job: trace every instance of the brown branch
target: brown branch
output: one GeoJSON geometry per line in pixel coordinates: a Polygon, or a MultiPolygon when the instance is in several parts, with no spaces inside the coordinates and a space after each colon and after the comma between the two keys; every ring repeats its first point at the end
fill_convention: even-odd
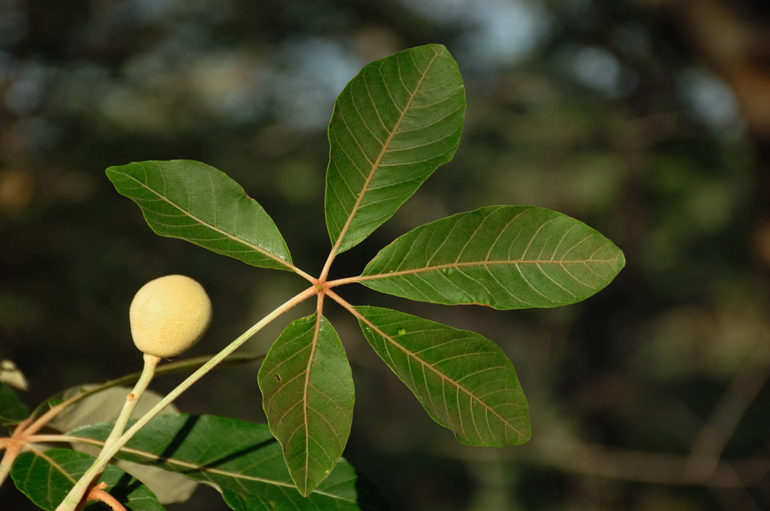
{"type": "Polygon", "coordinates": [[[702,479],[706,478],[718,467],[720,458],[725,447],[743,416],[767,381],[770,376],[770,370],[766,367],[747,366],[737,373],[713,410],[709,419],[696,438],[693,445],[686,469],[692,477],[702,479]]]}
{"type": "Polygon", "coordinates": [[[758,485],[770,474],[770,458],[746,458],[722,461],[721,456],[726,445],[746,411],[770,377],[770,367],[747,366],[737,373],[712,412],[710,418],[697,437],[689,455],[676,455],[606,447],[563,438],[536,441],[521,451],[526,461],[546,465],[572,472],[615,479],[667,485],[694,485],[717,489],[731,489],[742,490],[748,487],[758,485]]]}
{"type": "Polygon", "coordinates": [[[716,489],[741,489],[760,484],[770,472],[770,458],[744,458],[721,461],[710,474],[704,476],[687,472],[690,456],[628,449],[614,448],[551,437],[541,434],[531,444],[512,450],[487,450],[471,449],[454,452],[456,456],[469,461],[499,461],[508,460],[549,467],[582,475],[653,484],[676,486],[699,486],[716,489]]]}
{"type": "Polygon", "coordinates": [[[669,485],[693,485],[716,488],[742,488],[759,483],[770,471],[770,458],[750,458],[718,462],[708,474],[700,474],[689,471],[690,457],[667,454],[604,447],[596,445],[584,444],[565,449],[557,455],[543,453],[539,448],[534,450],[541,458],[528,460],[583,474],[633,481],[669,485]]]}

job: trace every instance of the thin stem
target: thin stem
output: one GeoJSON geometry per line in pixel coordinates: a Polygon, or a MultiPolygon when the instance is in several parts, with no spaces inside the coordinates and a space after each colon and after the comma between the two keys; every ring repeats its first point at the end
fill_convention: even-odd
{"type": "Polygon", "coordinates": [[[14,461],[21,451],[21,445],[17,442],[12,440],[5,446],[6,449],[0,462],[0,486],[1,486],[9,474],[14,461]]]}
{"type": "Polygon", "coordinates": [[[110,507],[113,511],[126,511],[126,509],[120,502],[107,492],[105,491],[106,485],[105,483],[101,483],[89,492],[87,499],[88,502],[99,501],[110,507]]]}
{"type": "Polygon", "coordinates": [[[109,436],[106,440],[104,448],[108,448],[124,431],[129,419],[137,404],[155,374],[156,368],[161,359],[157,356],[144,353],[143,358],[144,365],[141,375],[131,392],[126,396],[126,400],[109,436]]]}
{"type": "Polygon", "coordinates": [[[337,255],[337,251],[341,241],[342,237],[341,235],[337,241],[331,249],[318,280],[320,282],[325,282],[328,276],[332,263],[337,255]]]}
{"type": "MultiPolygon", "coordinates": [[[[101,458],[103,452],[108,449],[117,441],[124,431],[130,417],[143,393],[147,388],[155,373],[157,366],[161,359],[157,355],[143,354],[143,369],[141,374],[134,387],[126,397],[124,404],[114,424],[111,432],[105,442],[97,459],[101,458]]],[[[82,500],[82,497],[92,485],[94,481],[100,477],[105,467],[97,469],[92,465],[75,485],[70,492],[76,505],[82,500]]]]}
{"type": "Polygon", "coordinates": [[[362,319],[361,314],[348,302],[333,291],[327,288],[326,294],[353,315],[356,319],[362,319]]]}
{"type": "Polygon", "coordinates": [[[382,277],[381,275],[363,276],[357,276],[338,279],[333,280],[326,283],[326,288],[331,288],[349,284],[358,283],[365,280],[369,280],[382,277]]]}
{"type": "Polygon", "coordinates": [[[268,324],[303,301],[317,293],[317,289],[313,286],[296,295],[270,313],[243,333],[190,375],[140,418],[114,442],[109,446],[105,446],[98,457],[75,485],[55,511],[75,511],[77,507],[93,481],[95,474],[99,474],[103,471],[110,459],[146,424],[187,389],[268,324]]]}
{"type": "Polygon", "coordinates": [[[283,262],[290,270],[311,283],[315,284],[316,279],[311,275],[297,267],[292,264],[283,262]]]}

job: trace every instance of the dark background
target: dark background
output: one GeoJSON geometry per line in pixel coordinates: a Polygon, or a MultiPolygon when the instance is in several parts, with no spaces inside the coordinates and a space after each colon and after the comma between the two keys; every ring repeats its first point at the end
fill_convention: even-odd
{"type": "MultiPolygon", "coordinates": [[[[532,204],[560,210],[596,227],[625,250],[628,266],[608,288],[584,303],[553,310],[502,312],[473,307],[441,307],[396,300],[354,287],[340,290],[352,303],[390,306],[479,332],[499,343],[515,364],[531,406],[533,438],[527,446],[501,449],[468,448],[434,423],[368,347],[352,321],[335,306],[326,309],[348,349],[358,390],[354,422],[346,458],[379,485],[396,510],[757,510],[770,508],[770,326],[768,284],[770,261],[770,19],[766,2],[715,0],[434,0],[326,1],[143,0],[38,1],[0,0],[0,357],[15,360],[32,384],[23,397],[31,405],[65,387],[108,379],[139,369],[140,358],[130,342],[127,309],[133,293],[147,280],[166,273],[185,273],[204,283],[216,312],[210,332],[191,354],[212,353],[301,288],[304,281],[287,273],[255,269],[183,242],[154,236],[133,203],[117,194],[102,173],[107,166],[148,159],[195,158],[225,170],[267,209],[285,236],[298,267],[318,275],[329,247],[323,219],[323,181],[328,151],[325,129],[336,94],[364,63],[410,46],[431,42],[444,43],[457,59],[466,83],[468,107],[463,138],[455,160],[441,168],[404,207],[366,242],[338,259],[332,277],[356,275],[380,247],[408,229],[442,216],[491,204],[532,204]]],[[[182,410],[263,421],[254,364],[210,375],[177,401],[182,410]]],[[[212,489],[200,488],[193,501],[169,509],[226,509],[212,489]]],[[[264,352],[281,327],[304,308],[247,344],[246,351],[264,352]]],[[[0,492],[1,509],[31,509],[9,483],[0,492]]],[[[166,376],[153,386],[163,392],[178,378],[166,376]]]]}

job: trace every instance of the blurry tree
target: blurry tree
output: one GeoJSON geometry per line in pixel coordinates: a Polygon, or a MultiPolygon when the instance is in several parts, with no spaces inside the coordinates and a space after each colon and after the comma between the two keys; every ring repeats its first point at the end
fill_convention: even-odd
{"type": "Polygon", "coordinates": [[[668,14],[677,24],[687,39],[693,52],[703,58],[708,64],[733,90],[749,135],[753,140],[756,151],[756,191],[755,198],[757,211],[755,238],[756,255],[761,263],[770,268],[770,71],[767,66],[770,61],[770,6],[763,2],[714,0],[677,2],[644,0],[668,14]]]}

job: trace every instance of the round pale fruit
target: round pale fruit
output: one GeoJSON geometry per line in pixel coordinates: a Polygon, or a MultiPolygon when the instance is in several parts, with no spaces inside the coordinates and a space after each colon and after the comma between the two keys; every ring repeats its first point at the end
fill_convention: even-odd
{"type": "Polygon", "coordinates": [[[203,287],[196,281],[187,276],[174,274],[157,278],[148,282],[140,288],[132,300],[129,311],[131,333],[136,347],[144,353],[164,358],[172,358],[182,353],[196,343],[202,336],[207,328],[211,318],[211,302],[203,287]]]}

